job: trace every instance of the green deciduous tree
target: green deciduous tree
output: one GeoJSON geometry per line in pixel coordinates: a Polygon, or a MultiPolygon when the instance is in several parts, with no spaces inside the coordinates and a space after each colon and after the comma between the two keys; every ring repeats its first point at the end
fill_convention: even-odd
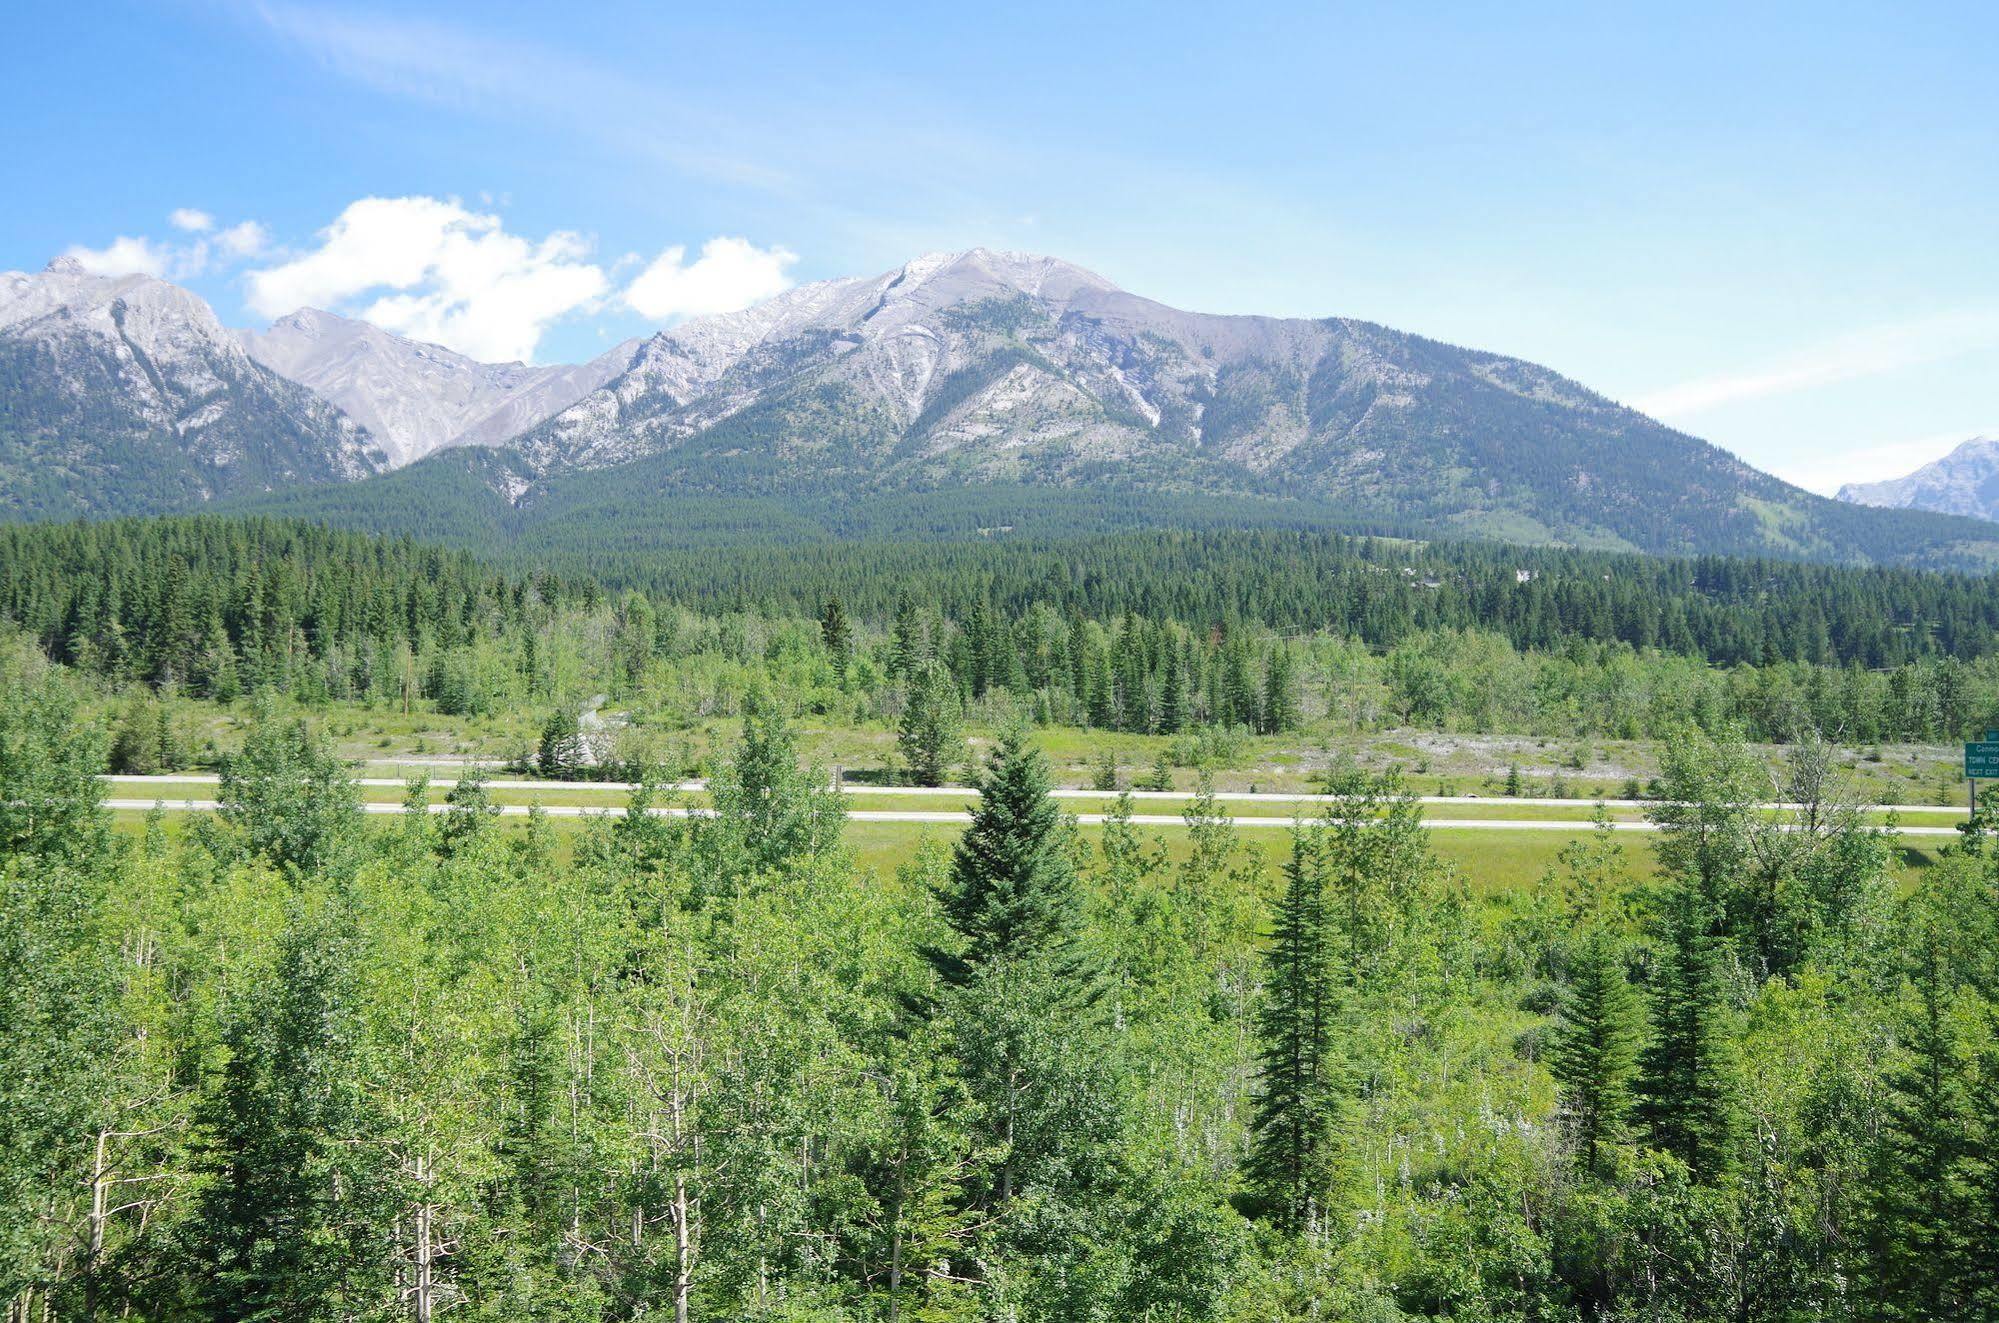
{"type": "Polygon", "coordinates": [[[959,702],[956,686],[945,666],[933,658],[915,663],[898,729],[897,747],[917,785],[941,786],[950,767],[963,755],[963,744],[959,729],[959,702]]]}
{"type": "Polygon", "coordinates": [[[363,811],[358,791],[328,743],[302,719],[279,719],[267,711],[261,711],[246,736],[242,751],[223,761],[219,792],[221,821],[234,831],[247,850],[280,868],[305,876],[351,867],[361,828],[363,811]]]}
{"type": "Polygon", "coordinates": [[[32,666],[25,674],[11,666],[0,670],[0,857],[26,857],[93,867],[106,847],[107,820],[100,807],[104,791],[97,777],[104,769],[104,742],[98,730],[79,719],[73,694],[56,672],[32,666]]]}

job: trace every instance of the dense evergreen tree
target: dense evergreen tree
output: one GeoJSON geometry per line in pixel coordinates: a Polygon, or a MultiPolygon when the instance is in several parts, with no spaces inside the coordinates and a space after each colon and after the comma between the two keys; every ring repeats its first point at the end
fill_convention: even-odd
{"type": "Polygon", "coordinates": [[[1292,1233],[1320,1225],[1330,1216],[1336,1173],[1337,1124],[1345,1080],[1335,1035],[1341,1008],[1339,975],[1326,912],[1323,842],[1314,830],[1294,829],[1283,894],[1276,909],[1268,961],[1266,1002],[1258,1021],[1259,1088],[1251,1129],[1253,1140],[1245,1171],[1262,1210],[1277,1225],[1292,1233]]]}
{"type": "Polygon", "coordinates": [[[297,913],[283,938],[267,982],[243,993],[243,1003],[232,1008],[221,1081],[204,1110],[199,1158],[204,1176],[199,1212],[187,1228],[192,1284],[202,1316],[220,1319],[339,1319],[380,1314],[395,1302],[391,1226],[395,1205],[364,1061],[352,918],[335,902],[326,913],[297,913]]]}
{"type": "Polygon", "coordinates": [[[1659,918],[1659,938],[1651,985],[1651,1034],[1642,1059],[1642,1110],[1653,1143],[1680,1160],[1698,1178],[1711,1181],[1725,1175],[1736,1161],[1739,1135],[1738,1081],[1728,991],[1728,941],[1716,933],[1720,918],[1697,875],[1669,879],[1659,918]]]}
{"type": "Polygon", "coordinates": [[[1622,1139],[1634,1099],[1634,1085],[1643,1033],[1643,1007],[1627,976],[1621,942],[1605,923],[1591,923],[1571,956],[1559,1025],[1549,1053],[1550,1072],[1562,1087],[1564,1109],[1572,1125],[1579,1161],[1584,1171],[1595,1175],[1601,1167],[1603,1146],[1622,1139]]]}
{"type": "Polygon", "coordinates": [[[820,619],[822,640],[831,658],[835,673],[842,684],[846,681],[847,669],[851,659],[852,629],[839,599],[834,597],[827,601],[820,619]]]}

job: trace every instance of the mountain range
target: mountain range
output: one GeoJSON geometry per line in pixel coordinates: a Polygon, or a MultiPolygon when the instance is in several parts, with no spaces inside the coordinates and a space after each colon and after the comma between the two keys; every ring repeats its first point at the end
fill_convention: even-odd
{"type": "Polygon", "coordinates": [[[582,365],[484,364],[441,346],[404,339],[364,322],[315,309],[302,309],[276,321],[266,332],[238,331],[234,335],[253,359],[277,374],[316,391],[370,432],[393,468],[454,445],[500,445],[583,398],[624,371],[639,343],[631,340],[582,365]]]}
{"type": "Polygon", "coordinates": [[[59,258],[40,274],[0,273],[0,510],[17,517],[153,512],[190,507],[233,493],[365,478],[386,468],[386,458],[367,430],[319,394],[255,362],[195,294],[149,276],[92,276],[72,259],[59,258]]]}
{"type": "Polygon", "coordinates": [[[1999,438],[1974,437],[1957,446],[1948,454],[1900,478],[1869,483],[1846,484],[1838,493],[1839,500],[1886,508],[1913,508],[1994,520],[1999,518],[1999,438]]]}
{"type": "Polygon", "coordinates": [[[695,319],[571,368],[485,364],[330,313],[303,309],[262,332],[225,331],[196,296],[155,279],[89,277],[70,264],[0,280],[0,506],[18,515],[188,508],[210,500],[450,537],[516,534],[548,519],[593,520],[627,538],[733,499],[771,511],[887,509],[987,492],[1032,493],[1009,500],[1141,512],[1203,505],[1412,531],[1659,552],[1745,552],[1859,561],[1978,565],[1999,561],[1999,527],[1978,520],[1836,502],[1807,493],[1531,362],[1440,343],[1367,322],[1195,314],[1165,307],[1055,258],[977,250],[927,256],[880,275],[808,283],[739,313],[695,319]]]}

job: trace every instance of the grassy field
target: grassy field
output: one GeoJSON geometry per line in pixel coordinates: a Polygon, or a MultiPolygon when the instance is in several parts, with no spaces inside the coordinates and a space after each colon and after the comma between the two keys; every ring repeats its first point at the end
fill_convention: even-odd
{"type": "MultiPolygon", "coordinates": [[[[1518,736],[1389,731],[1243,738],[1204,769],[1218,792],[1313,793],[1325,769],[1344,759],[1372,769],[1398,768],[1415,794],[1478,798],[1426,808],[1431,820],[1587,823],[1599,798],[1623,798],[1657,774],[1661,747],[1650,741],[1587,741],[1518,736]],[[1562,804],[1531,804],[1504,795],[1510,769],[1517,767],[1523,798],[1562,797],[1562,804]]],[[[530,754],[541,714],[528,711],[466,719],[384,706],[297,710],[325,732],[359,777],[386,781],[427,774],[430,803],[441,803],[468,760],[484,760],[494,781],[522,779],[523,773],[500,767],[530,754]]],[[[962,812],[977,801],[968,789],[933,796],[884,793],[897,779],[893,732],[885,728],[816,725],[802,717],[797,728],[801,754],[812,766],[843,778],[851,809],[896,812],[962,812]]],[[[1928,805],[1949,797],[1956,808],[1907,811],[1895,820],[1902,827],[1947,828],[1962,820],[1962,788],[1949,777],[1956,750],[1932,745],[1844,749],[1840,758],[1851,791],[1866,802],[1928,805]]],[[[1563,847],[1589,830],[1580,824],[1572,831],[1455,827],[1434,832],[1434,847],[1477,895],[1500,904],[1556,867],[1563,847]]],[[[1051,726],[1036,733],[1061,786],[1084,789],[1104,773],[1107,754],[1124,784],[1151,778],[1172,741],[1051,726]]],[[[955,823],[853,821],[844,838],[862,866],[885,874],[913,860],[927,842],[947,849],[963,828],[955,823]]],[[[1220,807],[1246,825],[1239,839],[1270,863],[1263,876],[1273,888],[1289,836],[1275,824],[1321,808],[1305,801],[1235,800],[1220,807]]],[[[239,745],[249,708],[186,704],[190,748],[205,769],[239,745]]],[[[578,783],[554,787],[492,787],[492,799],[504,805],[617,809],[629,799],[625,789],[578,783]]],[[[737,722],[715,717],[671,732],[680,775],[707,773],[738,736],[737,722]]],[[[122,800],[215,798],[213,781],[113,785],[108,794],[122,800]]],[[[1139,798],[1134,812],[1147,817],[1174,817],[1185,809],[1200,772],[1179,766],[1167,768],[1178,798],[1139,798]]],[[[1904,865],[1913,870],[1931,863],[1949,838],[1904,836],[1900,844],[1904,865]]],[[[1652,872],[1652,837],[1634,832],[1620,836],[1636,874],[1652,872]]],[[[1188,848],[1185,827],[1169,823],[1139,827],[1176,857],[1188,848]]],[[[1096,792],[1063,799],[1065,812],[1084,815],[1109,813],[1115,796],[1096,792]]],[[[401,783],[363,786],[362,797],[372,805],[400,804],[408,792],[401,783]]],[[[588,824],[578,817],[557,817],[550,823],[559,840],[572,843],[588,824]]],[[[1623,804],[1606,810],[1615,822],[1642,822],[1645,809],[1623,804]]],[[[976,756],[992,729],[974,720],[969,727],[968,751],[976,756]]],[[[1784,749],[1759,748],[1780,786],[1784,749]]],[[[115,815],[120,830],[136,831],[146,815],[124,810],[115,815]]],[[[708,803],[705,793],[680,793],[671,802],[697,808],[708,803]]],[[[1083,823],[1078,834],[1092,847],[1102,828],[1083,823]]],[[[187,814],[169,814],[168,831],[185,830],[187,814]]],[[[500,830],[519,831],[526,819],[508,816],[500,830]]],[[[644,714],[611,714],[614,719],[646,720],[644,714]]],[[[394,820],[373,815],[374,830],[394,820]]]]}
{"type": "MultiPolygon", "coordinates": [[[[1533,885],[1560,862],[1561,850],[1590,830],[1580,826],[1575,832],[1457,829],[1434,831],[1432,840],[1436,855],[1454,867],[1473,895],[1491,902],[1533,885]]],[[[914,860],[927,843],[947,851],[964,828],[953,823],[849,821],[843,838],[861,866],[885,876],[914,860]]],[[[1265,885],[1274,888],[1290,836],[1286,831],[1245,829],[1238,835],[1243,848],[1266,860],[1265,885]]],[[[1905,838],[1897,846],[1903,866],[1912,870],[1929,866],[1948,840],[1942,837],[1905,838]]],[[[1642,880],[1653,874],[1653,837],[1642,834],[1619,835],[1634,876],[1642,880]]],[[[1187,830],[1179,825],[1140,826],[1140,834],[1163,845],[1170,860],[1184,857],[1190,844],[1187,830]]],[[[590,824],[581,817],[550,818],[550,828],[566,850],[590,824]]],[[[120,810],[113,815],[118,830],[129,833],[141,831],[147,814],[136,810],[120,810]]],[[[607,805],[614,793],[595,789],[561,801],[607,805]]],[[[171,812],[163,820],[169,834],[184,832],[193,815],[171,812]]],[[[1081,824],[1076,829],[1082,842],[1093,850],[1103,831],[1099,825],[1081,824]]],[[[524,817],[500,818],[497,829],[517,832],[526,826],[524,817]]],[[[376,815],[368,819],[374,830],[385,830],[395,817],[376,815]]],[[[512,802],[555,804],[558,798],[540,794],[512,802]]],[[[209,798],[213,786],[187,792],[209,798]]],[[[387,802],[400,802],[400,793],[386,790],[387,802]]],[[[1459,805],[1448,810],[1457,818],[1459,805]]]]}
{"type": "MultiPolygon", "coordinates": [[[[1324,769],[1346,759],[1373,770],[1398,768],[1417,794],[1499,796],[1517,767],[1525,795],[1589,799],[1624,797],[1659,774],[1661,748],[1658,741],[1400,730],[1350,731],[1321,718],[1309,732],[1267,736],[1242,735],[1205,768],[1218,790],[1293,793],[1313,790],[1324,769]]],[[[502,764],[531,754],[544,712],[521,710],[481,717],[455,717],[382,705],[337,705],[296,709],[329,735],[341,756],[373,773],[428,771],[442,777],[449,761],[475,758],[502,764]]],[[[1839,763],[1859,798],[1876,803],[1962,805],[1965,791],[1956,771],[1959,750],[1951,745],[1870,745],[1842,749],[1839,763]]],[[[1062,785],[1088,788],[1108,755],[1125,785],[1146,779],[1173,749],[1173,738],[1046,726],[1036,734],[1062,785]]],[[[805,715],[796,721],[801,755],[817,767],[842,773],[851,788],[897,781],[894,731],[880,724],[830,725],[805,715]]],[[[686,775],[710,768],[738,736],[737,721],[718,716],[666,727],[649,713],[610,711],[606,716],[658,731],[686,775]]],[[[180,699],[190,749],[205,766],[238,746],[251,715],[245,702],[228,707],[180,699]]],[[[966,727],[974,756],[992,736],[991,714],[975,713],[966,727]]],[[[1780,785],[1786,751],[1780,746],[1753,746],[1780,785]]],[[[1168,767],[1175,789],[1191,790],[1199,773],[1191,766],[1168,767]]]]}

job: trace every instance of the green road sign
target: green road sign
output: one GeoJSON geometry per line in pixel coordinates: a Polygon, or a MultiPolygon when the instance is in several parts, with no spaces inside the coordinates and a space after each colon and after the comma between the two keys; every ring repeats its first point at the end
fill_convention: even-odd
{"type": "Polygon", "coordinates": [[[1984,741],[1964,745],[1964,773],[1967,779],[1999,779],[1999,741],[1984,741]]]}

